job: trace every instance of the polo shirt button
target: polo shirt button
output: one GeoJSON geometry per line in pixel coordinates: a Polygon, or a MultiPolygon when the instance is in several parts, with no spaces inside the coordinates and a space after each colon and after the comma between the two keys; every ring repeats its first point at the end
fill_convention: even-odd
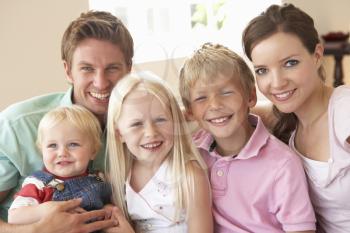
{"type": "Polygon", "coordinates": [[[224,175],[224,172],[222,170],[218,170],[217,173],[218,176],[220,177],[224,175]]]}

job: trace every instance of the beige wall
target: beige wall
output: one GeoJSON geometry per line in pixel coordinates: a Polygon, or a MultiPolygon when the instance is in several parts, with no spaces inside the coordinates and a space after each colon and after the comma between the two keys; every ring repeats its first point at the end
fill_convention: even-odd
{"type": "Polygon", "coordinates": [[[68,86],[65,80],[62,63],[60,57],[60,43],[64,30],[73,19],[79,16],[80,12],[84,11],[88,9],[88,0],[59,0],[55,1],[39,0],[2,0],[0,3],[0,65],[0,76],[1,80],[0,89],[1,96],[0,101],[0,110],[4,109],[7,105],[27,98],[33,96],[43,94],[54,91],[60,91],[65,90],[68,86]]]}
{"type": "MultiPolygon", "coordinates": [[[[60,57],[60,41],[63,33],[69,22],[79,16],[80,12],[88,10],[88,0],[58,0],[54,1],[40,0],[2,0],[0,4],[0,76],[1,80],[0,91],[1,95],[0,102],[0,111],[10,104],[33,96],[55,91],[64,91],[68,86],[65,80],[62,63],[60,57]]],[[[334,30],[350,30],[350,19],[348,10],[350,6],[349,0],[338,0],[334,1],[324,0],[288,0],[308,12],[315,20],[316,26],[321,34],[334,30]],[[336,3],[330,7],[329,3],[336,3]]],[[[182,64],[183,59],[164,61],[141,64],[135,64],[134,70],[150,70],[167,79],[177,94],[177,76],[179,68],[182,64]]],[[[325,65],[330,81],[332,77],[334,61],[332,57],[325,57],[325,65]]],[[[343,60],[344,73],[349,84],[350,82],[350,55],[343,60]]]]}

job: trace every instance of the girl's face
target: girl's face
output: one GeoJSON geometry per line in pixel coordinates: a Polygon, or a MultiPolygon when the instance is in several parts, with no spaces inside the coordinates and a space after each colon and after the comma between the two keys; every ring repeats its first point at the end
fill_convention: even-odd
{"type": "Polygon", "coordinates": [[[121,114],[117,124],[117,133],[126,144],[129,150],[136,158],[140,162],[153,163],[162,162],[172,149],[174,137],[174,126],[172,116],[168,107],[163,105],[158,99],[158,98],[144,90],[139,90],[135,89],[124,100],[121,111],[121,114]]]}
{"type": "Polygon", "coordinates": [[[282,32],[278,32],[258,43],[253,49],[251,55],[256,77],[257,84],[260,91],[282,112],[287,113],[302,111],[307,107],[307,101],[311,99],[321,85],[323,85],[322,81],[318,74],[318,70],[321,65],[323,53],[323,48],[321,44],[316,45],[314,53],[310,54],[298,37],[292,34],[282,32]]]}

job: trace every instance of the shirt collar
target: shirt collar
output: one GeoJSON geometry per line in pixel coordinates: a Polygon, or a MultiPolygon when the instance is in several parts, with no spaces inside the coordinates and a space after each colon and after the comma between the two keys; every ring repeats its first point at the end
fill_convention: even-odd
{"type": "Polygon", "coordinates": [[[252,114],[249,114],[248,119],[249,123],[256,128],[246,144],[239,153],[237,157],[237,158],[242,159],[248,159],[259,155],[260,150],[266,145],[268,140],[270,136],[269,132],[264,125],[260,117],[252,114]]]}
{"type": "MultiPolygon", "coordinates": [[[[254,115],[249,113],[248,120],[251,125],[255,127],[255,129],[252,135],[246,144],[235,158],[235,155],[226,158],[248,159],[259,155],[260,150],[264,147],[267,142],[270,135],[269,131],[266,128],[262,122],[259,116],[254,115]]],[[[206,151],[212,156],[219,156],[215,150],[215,141],[212,135],[208,132],[204,130],[200,130],[194,137],[194,141],[198,140],[197,147],[206,151]]]]}
{"type": "Polygon", "coordinates": [[[60,106],[69,106],[73,104],[72,97],[73,99],[73,87],[71,86],[67,91],[63,97],[60,102],[60,106]]]}

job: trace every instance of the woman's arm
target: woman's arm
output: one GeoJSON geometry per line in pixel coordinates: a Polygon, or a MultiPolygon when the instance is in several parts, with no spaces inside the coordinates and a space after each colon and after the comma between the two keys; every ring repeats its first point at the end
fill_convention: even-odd
{"type": "Polygon", "coordinates": [[[191,165],[193,168],[195,177],[194,182],[194,191],[191,198],[192,198],[188,204],[188,233],[197,233],[199,232],[204,233],[213,233],[213,225],[212,206],[211,191],[209,181],[207,175],[202,168],[201,169],[194,161],[191,165]]]}

